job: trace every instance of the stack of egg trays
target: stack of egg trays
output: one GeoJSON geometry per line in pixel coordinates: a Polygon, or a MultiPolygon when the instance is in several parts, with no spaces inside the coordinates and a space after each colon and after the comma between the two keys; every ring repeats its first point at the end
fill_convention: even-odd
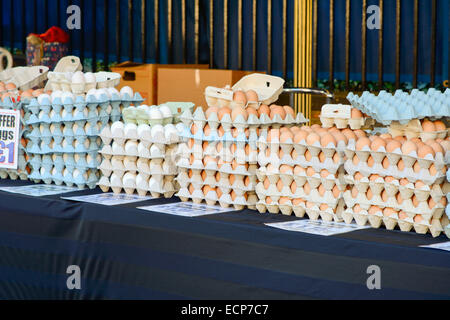
{"type": "Polygon", "coordinates": [[[122,188],[128,194],[133,194],[136,190],[139,195],[144,196],[150,193],[152,197],[157,198],[161,197],[170,198],[179,188],[174,179],[178,172],[175,163],[175,154],[179,139],[177,129],[171,124],[164,126],[160,125],[150,126],[146,124],[137,125],[132,123],[115,122],[110,126],[106,126],[102,131],[100,136],[104,144],[100,152],[102,156],[102,161],[99,167],[102,176],[98,184],[104,193],[111,189],[116,194],[122,192],[122,188]]]}
{"type": "Polygon", "coordinates": [[[95,188],[98,178],[98,172],[97,168],[100,163],[98,152],[101,144],[99,137],[100,130],[110,121],[110,114],[112,110],[110,102],[105,95],[100,100],[92,96],[85,98],[79,96],[73,101],[70,97],[63,100],[56,98],[51,102],[46,98],[39,103],[33,98],[27,107],[29,114],[26,118],[26,125],[30,127],[30,131],[26,136],[29,141],[26,151],[30,157],[29,162],[32,169],[29,179],[39,182],[43,181],[47,184],[55,183],[57,185],[65,184],[71,186],[95,188]]]}
{"type": "Polygon", "coordinates": [[[20,136],[18,140],[19,141],[18,158],[18,166],[17,170],[13,169],[0,169],[0,178],[5,179],[9,178],[13,180],[19,179],[22,180],[27,180],[28,178],[27,163],[25,151],[26,147],[22,142],[25,141],[24,136],[28,130],[28,128],[25,124],[25,120],[24,115],[25,115],[24,108],[27,101],[13,102],[9,96],[2,102],[0,98],[0,108],[5,109],[13,109],[20,110],[21,114],[21,120],[19,132],[20,136]]]}
{"type": "Polygon", "coordinates": [[[446,174],[447,168],[445,158],[449,157],[438,152],[433,158],[430,154],[425,158],[419,158],[415,152],[405,156],[399,149],[389,153],[384,150],[372,151],[366,146],[360,151],[355,150],[355,143],[349,143],[346,153],[345,169],[347,173],[346,179],[348,183],[354,186],[354,190],[347,190],[344,195],[347,208],[342,215],[345,222],[350,223],[354,219],[359,226],[369,224],[376,229],[383,225],[390,231],[398,225],[401,230],[407,232],[413,229],[418,233],[425,234],[429,231],[435,237],[440,235],[448,221],[444,215],[445,208],[443,204],[446,195],[450,189],[450,185],[446,180],[446,174]],[[369,214],[370,206],[376,206],[383,210],[369,214]],[[372,168],[367,164],[367,160],[370,155],[375,160],[372,168]],[[405,164],[404,169],[400,171],[397,164],[401,158],[405,164]],[[389,160],[389,167],[385,168],[382,163],[385,157],[389,160]],[[385,208],[394,209],[389,215],[382,214],[385,208]],[[415,187],[416,181],[421,181],[425,184],[419,188],[415,187]],[[361,207],[361,211],[355,213],[354,208],[357,203],[361,207]],[[355,164],[352,160],[355,155],[359,158],[359,163],[355,164]],[[437,170],[432,174],[429,169],[432,164],[437,170]],[[373,196],[369,200],[366,193],[370,189],[373,196]],[[417,206],[413,206],[412,199],[414,195],[417,200],[417,206]],[[370,175],[378,175],[375,180],[369,181],[370,175]],[[421,215],[422,219],[417,221],[413,218],[417,215],[421,215]],[[408,183],[399,183],[403,179],[407,179],[408,183]],[[354,177],[357,172],[362,175],[358,178],[354,177]],[[397,198],[398,193],[401,198],[400,204],[397,198]],[[401,218],[400,213],[405,213],[405,217],[401,218]],[[417,161],[421,171],[415,165],[417,161]],[[431,198],[434,205],[430,207],[431,198]]]}
{"type": "Polygon", "coordinates": [[[276,213],[280,211],[287,216],[293,213],[300,218],[306,215],[312,220],[322,219],[326,221],[342,221],[341,213],[344,209],[343,193],[346,187],[345,174],[343,166],[345,159],[345,143],[340,141],[337,146],[330,144],[323,148],[319,142],[309,146],[304,139],[297,144],[290,140],[281,143],[277,137],[267,142],[267,135],[263,134],[259,137],[258,144],[259,151],[258,158],[259,168],[257,172],[259,182],[256,189],[259,200],[257,207],[258,211],[262,213],[267,212],[276,213]],[[293,168],[297,166],[300,170],[296,172],[291,171],[281,172],[280,167],[286,165],[293,168]],[[286,197],[290,200],[279,203],[280,197],[286,197]],[[321,170],[328,170],[328,176],[321,175],[321,170]],[[283,158],[278,157],[281,149],[283,158]],[[306,182],[310,188],[305,191],[306,182]],[[269,196],[271,200],[269,204],[266,200],[269,196]],[[321,152],[324,157],[320,156],[321,152]]]}
{"type": "Polygon", "coordinates": [[[180,134],[184,142],[179,145],[178,153],[180,158],[177,163],[179,170],[177,180],[180,185],[180,190],[177,195],[183,202],[191,199],[195,203],[205,202],[210,205],[218,204],[224,208],[232,206],[238,211],[245,208],[256,209],[257,196],[255,192],[257,163],[257,139],[259,122],[253,123],[246,121],[240,116],[233,122],[227,114],[219,122],[217,113],[211,113],[207,120],[201,106],[192,114],[190,110],[186,110],[180,118],[185,128],[180,134]],[[222,136],[218,130],[221,125],[224,130],[222,136]],[[207,125],[211,129],[207,132],[203,131],[207,125]]]}
{"type": "Polygon", "coordinates": [[[434,119],[450,117],[450,89],[448,88],[443,93],[431,87],[426,94],[418,89],[413,89],[410,94],[401,90],[397,90],[393,95],[383,90],[376,96],[372,93],[365,91],[360,97],[350,92],[347,96],[348,101],[355,107],[384,125],[388,125],[393,121],[397,121],[403,125],[407,124],[410,120],[428,118],[434,119]]]}

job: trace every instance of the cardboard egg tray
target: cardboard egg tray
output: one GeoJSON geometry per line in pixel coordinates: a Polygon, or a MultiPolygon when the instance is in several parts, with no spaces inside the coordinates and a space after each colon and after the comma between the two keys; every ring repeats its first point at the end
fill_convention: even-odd
{"type": "Polygon", "coordinates": [[[405,126],[410,120],[427,118],[436,119],[450,117],[450,89],[448,88],[443,93],[431,87],[427,93],[414,89],[409,93],[397,90],[394,95],[383,90],[376,96],[372,93],[365,91],[360,97],[350,92],[347,97],[353,107],[357,108],[384,125],[389,125],[392,121],[396,121],[405,126]]]}
{"type": "Polygon", "coordinates": [[[46,184],[53,184],[60,185],[64,184],[70,187],[75,185],[81,189],[87,187],[91,189],[95,188],[96,185],[99,178],[99,174],[97,168],[87,168],[83,166],[60,165],[53,165],[55,166],[45,164],[38,169],[34,167],[28,178],[36,183],[40,183],[42,181],[46,184]]]}
{"type": "Polygon", "coordinates": [[[47,79],[49,68],[44,66],[33,66],[29,67],[18,67],[7,69],[1,72],[0,73],[0,81],[7,83],[14,83],[18,89],[24,91],[36,87],[42,87],[45,80],[47,79]]]}
{"type": "Polygon", "coordinates": [[[99,88],[110,88],[115,87],[119,85],[121,76],[117,73],[109,72],[100,72],[94,73],[95,78],[95,82],[88,83],[83,81],[82,83],[75,83],[71,81],[74,72],[48,72],[48,83],[45,87],[54,91],[59,90],[63,91],[72,92],[76,94],[80,94],[85,93],[92,89],[99,88]]]}
{"type": "Polygon", "coordinates": [[[133,172],[113,171],[110,176],[102,176],[97,184],[103,192],[107,192],[111,189],[114,193],[118,194],[124,191],[128,194],[132,194],[136,192],[141,196],[146,196],[149,192],[152,197],[157,198],[163,197],[166,198],[170,198],[178,191],[178,186],[173,176],[153,174],[141,172],[133,172]]]}
{"type": "Polygon", "coordinates": [[[400,211],[389,216],[384,216],[380,211],[375,214],[369,214],[367,210],[362,210],[356,214],[351,208],[347,208],[342,214],[344,221],[349,224],[354,220],[358,225],[362,226],[369,225],[374,228],[379,228],[384,225],[386,229],[393,230],[398,225],[401,231],[406,232],[410,232],[413,228],[416,233],[423,234],[430,232],[433,237],[438,237],[445,228],[448,228],[448,219],[445,215],[440,218],[433,218],[429,220],[423,220],[419,223],[415,222],[413,217],[409,216],[404,219],[399,219],[398,214],[400,211]]]}
{"type": "Polygon", "coordinates": [[[219,163],[219,159],[226,162],[233,162],[234,159],[239,164],[257,164],[258,160],[258,155],[256,143],[252,143],[241,146],[236,143],[232,143],[219,141],[211,141],[191,140],[191,147],[186,143],[180,143],[178,146],[178,154],[185,154],[189,159],[191,155],[197,159],[203,159],[207,157],[214,162],[219,163]],[[221,151],[218,151],[219,147],[221,151]]]}
{"type": "Polygon", "coordinates": [[[396,179],[387,183],[381,176],[374,181],[370,181],[367,177],[364,177],[359,180],[355,180],[354,177],[348,175],[344,177],[348,184],[354,185],[359,193],[366,193],[370,189],[373,194],[378,195],[385,191],[388,196],[391,197],[395,196],[399,191],[402,199],[409,199],[414,196],[420,201],[426,201],[431,197],[436,202],[440,201],[442,197],[448,193],[450,188],[450,184],[446,182],[441,185],[437,184],[429,185],[425,185],[417,189],[414,184],[410,182],[405,185],[401,185],[398,179],[396,179]]]}
{"type": "Polygon", "coordinates": [[[388,130],[392,137],[402,136],[406,136],[408,139],[419,138],[423,141],[426,141],[430,139],[445,139],[448,135],[449,129],[438,131],[424,132],[419,119],[413,119],[404,125],[396,121],[394,121],[389,125],[388,130]]]}
{"type": "Polygon", "coordinates": [[[363,176],[368,177],[373,174],[377,174],[384,177],[388,176],[392,176],[396,179],[400,179],[405,178],[411,182],[416,182],[420,180],[427,185],[438,184],[442,183],[445,179],[446,175],[442,170],[437,171],[436,175],[431,175],[428,169],[421,169],[420,172],[415,172],[412,167],[407,167],[405,166],[404,170],[400,171],[397,166],[390,165],[388,168],[384,168],[380,163],[376,163],[370,168],[367,163],[361,162],[357,165],[353,164],[352,160],[347,160],[344,165],[344,167],[348,174],[353,175],[357,172],[360,172],[363,176]]]}
{"type": "Polygon", "coordinates": [[[244,128],[252,128],[287,125],[293,125],[307,122],[302,113],[298,113],[295,118],[288,114],[283,120],[278,114],[271,120],[265,113],[259,117],[252,114],[250,114],[246,120],[241,114],[237,116],[233,122],[229,114],[225,114],[219,121],[218,113],[212,112],[207,118],[205,113],[201,107],[198,107],[193,113],[188,109],[181,115],[180,119],[188,128],[193,123],[197,125],[201,131],[207,123],[211,129],[217,129],[221,125],[226,130],[233,128],[243,129],[244,128]]]}
{"type": "Polygon", "coordinates": [[[351,112],[352,106],[348,105],[336,104],[326,104],[322,106],[320,117],[320,120],[323,128],[330,128],[335,126],[339,129],[343,129],[348,127],[354,130],[365,128],[369,129],[375,124],[374,120],[369,118],[364,117],[358,118],[351,118],[351,112]]]}
{"type": "Polygon", "coordinates": [[[180,157],[176,164],[178,168],[182,168],[194,170],[198,170],[213,171],[222,173],[227,174],[232,174],[236,176],[256,176],[257,166],[256,164],[252,164],[232,162],[227,162],[219,160],[217,162],[211,161],[205,164],[204,159],[192,157],[188,158],[181,156],[180,157]]]}
{"type": "MultiPolygon", "coordinates": [[[[256,209],[257,197],[254,192],[242,192],[242,190],[236,189],[232,189],[236,194],[235,200],[232,200],[231,193],[223,193],[219,196],[216,191],[213,190],[208,192],[206,195],[203,192],[202,188],[194,190],[191,194],[188,188],[180,188],[179,192],[176,194],[183,202],[192,201],[197,204],[204,202],[209,205],[214,205],[218,204],[224,208],[233,207],[237,210],[242,210],[245,208],[256,209]],[[238,196],[238,192],[240,193],[238,196]]],[[[207,184],[202,186],[208,186],[207,184]]],[[[214,189],[216,187],[210,187],[214,189]]]]}
{"type": "Polygon", "coordinates": [[[119,193],[123,190],[129,194],[136,192],[140,195],[145,195],[149,193],[154,197],[172,197],[180,188],[174,179],[178,172],[178,169],[175,165],[178,137],[176,128],[172,125],[160,125],[150,126],[146,124],[137,125],[132,123],[115,122],[103,128],[100,137],[104,144],[103,148],[99,152],[102,156],[102,162],[99,167],[102,177],[98,184],[105,193],[110,189],[115,193],[119,193]]]}
{"type": "Polygon", "coordinates": [[[279,95],[283,92],[284,81],[282,78],[269,75],[255,73],[250,75],[245,76],[238,81],[231,89],[225,88],[207,87],[205,90],[205,98],[209,107],[213,106],[222,107],[226,106],[231,108],[233,105],[233,99],[234,91],[240,90],[244,91],[253,90],[257,93],[259,101],[248,101],[245,106],[249,105],[257,107],[261,104],[270,104],[278,100],[279,95]]]}
{"type": "Polygon", "coordinates": [[[138,107],[133,106],[123,109],[122,113],[124,122],[127,123],[133,123],[138,125],[143,124],[153,125],[158,124],[164,125],[174,123],[174,116],[171,110],[167,105],[164,104],[159,106],[152,106],[150,107],[146,105],[136,106],[138,107]]]}

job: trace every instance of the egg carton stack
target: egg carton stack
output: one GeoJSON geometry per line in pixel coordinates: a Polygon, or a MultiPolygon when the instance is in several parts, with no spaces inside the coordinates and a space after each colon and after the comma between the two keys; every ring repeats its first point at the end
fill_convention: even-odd
{"type": "Polygon", "coordinates": [[[178,171],[176,165],[176,152],[179,140],[177,127],[172,124],[173,116],[169,108],[164,105],[160,107],[152,107],[144,106],[125,108],[123,114],[124,122],[116,122],[109,126],[105,127],[100,135],[104,145],[101,151],[102,161],[100,168],[102,176],[98,184],[103,191],[107,192],[111,188],[114,193],[119,193],[123,190],[128,194],[133,194],[136,190],[139,195],[145,196],[148,192],[153,197],[172,197],[179,188],[175,180],[178,171]]]}
{"type": "Polygon", "coordinates": [[[344,165],[346,145],[350,141],[354,141],[359,136],[365,136],[364,131],[347,129],[341,131],[335,127],[328,130],[317,125],[312,126],[271,128],[266,135],[261,135],[258,144],[259,149],[258,160],[260,167],[257,172],[259,181],[256,189],[259,200],[257,207],[260,212],[282,213],[289,216],[293,213],[299,217],[307,216],[314,221],[320,218],[326,221],[342,221],[342,214],[345,205],[343,195],[346,188],[344,165]]]}
{"type": "Polygon", "coordinates": [[[443,139],[447,138],[448,134],[448,129],[446,125],[442,120],[438,120],[432,121],[426,118],[422,120],[416,119],[411,120],[406,124],[401,124],[397,121],[391,123],[388,129],[389,133],[394,137],[399,136],[404,136],[409,139],[419,138],[424,141],[431,139],[443,139]]]}
{"type": "Polygon", "coordinates": [[[121,76],[117,73],[109,72],[102,72],[92,73],[90,72],[84,73],[80,71],[74,72],[48,72],[48,81],[46,87],[47,90],[70,92],[77,94],[81,94],[89,92],[90,89],[113,88],[119,85],[121,76]]]}
{"type": "Polygon", "coordinates": [[[37,99],[33,99],[26,107],[25,122],[30,131],[25,135],[28,140],[26,151],[29,157],[29,163],[32,169],[29,179],[38,182],[42,181],[47,184],[54,183],[58,185],[65,184],[69,186],[76,185],[80,188],[88,187],[94,188],[99,178],[98,168],[101,158],[98,152],[101,145],[100,132],[109,122],[120,120],[121,116],[121,108],[130,104],[142,102],[142,98],[137,95],[133,98],[127,93],[120,94],[115,88],[90,90],[86,96],[82,95],[76,96],[70,92],[53,91],[51,95],[41,94],[37,99]]]}
{"type": "Polygon", "coordinates": [[[366,116],[359,110],[349,105],[335,104],[327,104],[323,105],[321,109],[320,120],[323,128],[330,128],[334,126],[339,129],[343,129],[348,127],[354,130],[365,128],[372,128],[375,123],[374,120],[366,116]]]}
{"type": "Polygon", "coordinates": [[[15,110],[19,110],[21,114],[21,119],[19,132],[20,136],[20,142],[18,152],[18,165],[17,169],[0,169],[0,179],[6,179],[8,178],[14,180],[20,179],[21,180],[28,180],[28,175],[31,171],[31,167],[27,164],[28,158],[27,154],[25,152],[27,145],[27,141],[24,137],[28,130],[27,126],[25,125],[24,114],[24,103],[19,101],[20,102],[16,102],[9,96],[4,99],[0,101],[0,108],[3,109],[15,110]]]}
{"type": "Polygon", "coordinates": [[[353,107],[355,107],[384,125],[389,125],[393,122],[397,122],[402,125],[406,125],[411,120],[428,118],[432,119],[450,117],[450,90],[448,87],[444,93],[433,88],[430,88],[427,93],[414,89],[409,93],[397,90],[394,95],[383,90],[377,96],[367,91],[363,93],[360,97],[350,92],[347,97],[353,107]]]}
{"type": "Polygon", "coordinates": [[[145,124],[167,124],[171,123],[176,124],[182,122],[179,118],[184,111],[189,110],[193,112],[195,104],[187,102],[169,102],[158,106],[153,106],[141,105],[137,107],[132,106],[127,108],[123,110],[123,118],[126,123],[145,124]]]}
{"type": "Polygon", "coordinates": [[[354,219],[359,226],[369,224],[376,229],[383,225],[391,231],[398,225],[401,231],[409,231],[413,229],[418,233],[424,234],[429,231],[436,238],[448,223],[444,213],[447,202],[446,195],[449,190],[449,185],[445,180],[447,168],[446,163],[450,156],[450,140],[427,140],[425,144],[421,139],[415,138],[408,140],[404,137],[399,136],[394,138],[389,134],[384,134],[379,136],[361,137],[354,143],[349,144],[345,152],[347,157],[345,165],[347,182],[354,187],[350,190],[346,191],[344,195],[347,208],[342,216],[347,224],[354,219]]]}

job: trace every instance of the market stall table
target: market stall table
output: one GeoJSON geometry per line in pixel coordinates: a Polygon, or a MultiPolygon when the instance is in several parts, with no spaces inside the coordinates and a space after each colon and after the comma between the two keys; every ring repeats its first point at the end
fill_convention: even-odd
{"type": "MultiPolygon", "coordinates": [[[[296,220],[294,216],[262,214],[249,210],[223,213],[192,218],[142,210],[136,207],[177,202],[177,198],[152,200],[116,206],[107,206],[63,200],[61,196],[67,197],[100,193],[99,188],[49,196],[35,197],[0,191],[0,298],[5,299],[318,299],[450,299],[450,251],[418,247],[450,240],[443,235],[437,238],[425,235],[380,229],[366,229],[330,236],[323,236],[281,230],[264,225],[268,223],[296,220]],[[69,265],[78,265],[81,271],[81,290],[68,290],[66,283],[69,276],[66,272],[69,265]],[[381,290],[369,290],[366,283],[369,276],[366,268],[375,264],[381,268],[381,290]]],[[[0,186],[17,186],[31,184],[28,182],[2,180],[0,186]]]]}

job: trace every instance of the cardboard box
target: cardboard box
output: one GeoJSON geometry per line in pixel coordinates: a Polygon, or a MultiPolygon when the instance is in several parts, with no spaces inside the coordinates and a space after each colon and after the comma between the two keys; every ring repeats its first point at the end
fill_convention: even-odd
{"type": "Polygon", "coordinates": [[[201,106],[205,109],[207,107],[204,95],[205,88],[208,86],[223,87],[227,85],[231,86],[240,80],[244,76],[255,72],[252,71],[220,70],[216,69],[170,69],[162,67],[158,69],[158,104],[174,101],[177,102],[193,102],[197,106],[201,106]]]}
{"type": "Polygon", "coordinates": [[[111,68],[112,71],[121,74],[121,81],[118,90],[125,86],[131,87],[135,92],[139,92],[146,101],[144,103],[148,105],[152,105],[157,104],[157,72],[159,68],[175,68],[179,69],[181,68],[186,69],[190,68],[201,69],[206,69],[210,67],[208,65],[184,64],[162,65],[164,64],[141,64],[128,61],[119,64],[111,68]]]}

